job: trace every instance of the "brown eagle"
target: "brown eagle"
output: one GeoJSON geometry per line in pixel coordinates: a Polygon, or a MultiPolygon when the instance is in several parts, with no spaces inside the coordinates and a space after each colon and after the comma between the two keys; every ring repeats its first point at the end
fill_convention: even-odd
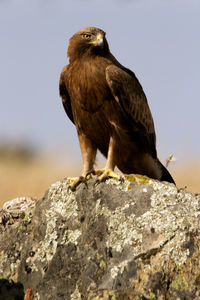
{"type": "MultiPolygon", "coordinates": [[[[82,178],[86,178],[89,173],[94,172],[94,166],[97,149],[108,159],[104,170],[96,170],[96,174],[100,174],[99,181],[109,177],[119,178],[113,171],[116,165],[124,174],[135,173],[145,175],[149,177],[163,181],[175,183],[170,174],[157,158],[155,129],[151,112],[149,108],[145,94],[138,80],[133,72],[127,68],[121,65],[111,53],[103,30],[93,27],[89,27],[80,30],[70,38],[68,50],[69,64],[63,68],[60,78],[60,94],[66,112],[71,121],[75,124],[77,130],[83,161],[83,169],[82,178]]],[[[79,179],[73,183],[76,185],[79,179]]]]}

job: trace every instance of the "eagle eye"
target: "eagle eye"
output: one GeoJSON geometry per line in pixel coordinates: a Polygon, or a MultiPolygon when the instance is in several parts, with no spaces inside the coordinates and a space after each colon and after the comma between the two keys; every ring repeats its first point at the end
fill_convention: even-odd
{"type": "Polygon", "coordinates": [[[83,38],[88,40],[91,39],[91,35],[89,34],[82,34],[82,36],[83,38]]]}

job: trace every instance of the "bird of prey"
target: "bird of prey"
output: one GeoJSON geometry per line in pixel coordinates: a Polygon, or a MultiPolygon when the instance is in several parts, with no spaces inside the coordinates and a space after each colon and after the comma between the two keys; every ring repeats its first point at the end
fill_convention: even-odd
{"type": "Polygon", "coordinates": [[[125,174],[135,173],[145,175],[154,179],[174,183],[173,178],[157,157],[156,144],[156,137],[153,119],[145,94],[142,87],[134,73],[129,69],[120,64],[117,60],[111,53],[103,30],[95,27],[87,27],[77,32],[70,38],[68,50],[69,64],[64,67],[61,73],[60,80],[60,95],[66,112],[71,121],[75,124],[77,130],[83,161],[83,172],[81,177],[74,181],[74,186],[89,174],[95,172],[101,181],[109,177],[120,178],[113,170],[117,166],[120,171],[125,174]],[[106,165],[104,169],[95,171],[94,166],[97,150],[99,150],[107,159],[106,165]]]}

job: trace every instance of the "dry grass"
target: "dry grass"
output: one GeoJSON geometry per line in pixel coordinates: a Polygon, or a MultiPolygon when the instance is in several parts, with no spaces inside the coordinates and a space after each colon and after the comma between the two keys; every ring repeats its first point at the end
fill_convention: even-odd
{"type": "MultiPolygon", "coordinates": [[[[3,203],[14,198],[22,196],[30,196],[38,199],[42,197],[49,185],[54,182],[62,179],[65,177],[79,175],[81,168],[81,163],[77,166],[72,163],[71,165],[58,165],[51,163],[56,160],[49,158],[36,157],[26,160],[21,159],[15,157],[7,158],[0,159],[0,207],[2,207],[3,203]]],[[[200,193],[200,163],[188,163],[181,167],[173,166],[170,170],[176,182],[178,187],[187,187],[188,190],[200,193]]]]}

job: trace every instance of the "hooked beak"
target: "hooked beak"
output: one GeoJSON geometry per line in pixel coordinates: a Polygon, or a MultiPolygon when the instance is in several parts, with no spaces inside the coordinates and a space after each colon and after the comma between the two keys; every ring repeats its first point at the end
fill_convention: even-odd
{"type": "Polygon", "coordinates": [[[89,43],[92,44],[93,44],[97,46],[103,46],[104,43],[102,34],[99,34],[95,37],[97,38],[93,41],[89,43]]]}

